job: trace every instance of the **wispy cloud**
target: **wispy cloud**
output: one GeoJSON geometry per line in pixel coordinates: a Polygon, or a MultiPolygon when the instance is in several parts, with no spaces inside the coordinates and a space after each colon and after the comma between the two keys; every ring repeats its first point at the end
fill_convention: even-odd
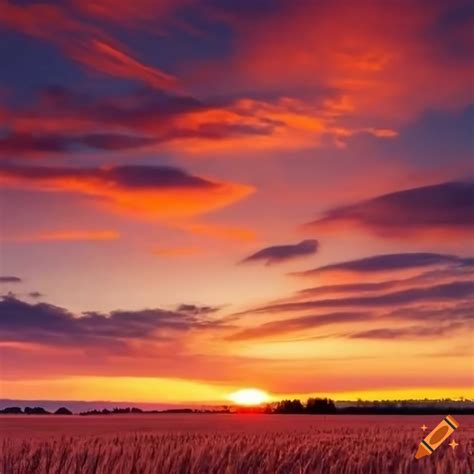
{"type": "Polygon", "coordinates": [[[0,276],[0,283],[21,283],[22,281],[22,279],[16,276],[0,276]]]}
{"type": "Polygon", "coordinates": [[[355,260],[341,262],[318,267],[314,269],[296,273],[293,275],[308,277],[317,277],[326,274],[336,273],[339,274],[367,275],[407,270],[415,270],[419,269],[439,266],[464,265],[474,265],[474,259],[442,254],[413,252],[409,253],[384,254],[367,257],[355,260]]]}
{"type": "Polygon", "coordinates": [[[2,4],[2,13],[0,17],[0,24],[25,34],[51,43],[65,53],[68,57],[93,70],[107,75],[140,81],[157,88],[162,89],[176,88],[177,80],[173,75],[166,73],[158,68],[143,63],[125,51],[125,47],[102,30],[88,22],[82,20],[77,16],[72,15],[71,11],[61,6],[46,3],[21,5],[4,0],[2,4]]]}
{"type": "Polygon", "coordinates": [[[228,336],[228,340],[237,341],[255,339],[261,339],[290,333],[300,331],[306,331],[330,325],[336,324],[351,323],[370,320],[372,314],[365,312],[335,312],[337,313],[320,314],[269,322],[259,326],[245,329],[228,336]]]}
{"type": "Polygon", "coordinates": [[[275,264],[298,258],[309,256],[314,254],[317,252],[319,244],[317,240],[304,240],[297,244],[281,245],[273,246],[262,249],[244,259],[241,263],[259,262],[263,262],[267,265],[275,264]]]}
{"type": "Polygon", "coordinates": [[[312,310],[322,308],[384,308],[403,305],[451,301],[457,301],[474,298],[474,282],[466,281],[454,282],[428,287],[420,288],[414,288],[372,296],[354,296],[342,298],[312,300],[299,302],[275,304],[255,308],[245,313],[275,313],[312,310]]]}

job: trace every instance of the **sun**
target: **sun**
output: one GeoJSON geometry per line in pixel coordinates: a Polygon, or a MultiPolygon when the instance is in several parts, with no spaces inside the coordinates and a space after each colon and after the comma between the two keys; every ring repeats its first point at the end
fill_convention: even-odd
{"type": "Polygon", "coordinates": [[[238,405],[243,405],[247,406],[258,405],[269,401],[270,399],[269,395],[264,391],[259,389],[251,388],[247,388],[234,392],[229,395],[229,399],[238,405]]]}

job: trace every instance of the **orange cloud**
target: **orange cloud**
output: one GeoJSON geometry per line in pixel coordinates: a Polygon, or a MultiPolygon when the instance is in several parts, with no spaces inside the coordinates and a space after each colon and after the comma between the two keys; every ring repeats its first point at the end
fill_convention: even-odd
{"type": "Polygon", "coordinates": [[[227,206],[245,197],[253,192],[253,188],[244,184],[212,181],[190,175],[176,168],[149,166],[131,166],[104,168],[58,168],[36,167],[5,167],[0,168],[0,182],[6,186],[35,188],[44,191],[77,193],[97,198],[99,202],[113,209],[140,217],[151,218],[157,217],[164,218],[189,217],[227,206]]]}
{"type": "Polygon", "coordinates": [[[271,101],[256,100],[249,98],[239,99],[224,107],[210,108],[188,112],[177,116],[171,124],[178,130],[195,131],[181,138],[178,133],[172,143],[189,152],[201,152],[242,149],[292,149],[309,148],[321,145],[325,139],[331,140],[337,145],[343,145],[346,138],[358,133],[368,133],[381,138],[390,138],[397,135],[396,131],[389,129],[379,129],[375,127],[360,128],[343,126],[337,122],[341,114],[340,104],[329,101],[305,101],[288,97],[281,97],[271,101]],[[216,140],[218,132],[224,130],[233,131],[216,140]]]}
{"type": "Polygon", "coordinates": [[[102,230],[98,231],[92,230],[64,230],[60,231],[54,231],[46,232],[24,236],[21,236],[5,239],[18,242],[38,241],[42,241],[46,242],[51,241],[99,241],[116,240],[120,238],[120,234],[116,231],[110,230],[102,230]]]}

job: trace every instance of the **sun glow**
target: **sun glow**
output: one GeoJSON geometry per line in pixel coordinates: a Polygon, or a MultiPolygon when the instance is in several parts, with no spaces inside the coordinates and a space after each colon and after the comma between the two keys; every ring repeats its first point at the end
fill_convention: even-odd
{"type": "Polygon", "coordinates": [[[270,399],[269,395],[265,392],[261,390],[253,388],[248,388],[237,391],[229,395],[229,399],[235,403],[239,405],[243,405],[248,406],[258,405],[269,401],[270,399]]]}

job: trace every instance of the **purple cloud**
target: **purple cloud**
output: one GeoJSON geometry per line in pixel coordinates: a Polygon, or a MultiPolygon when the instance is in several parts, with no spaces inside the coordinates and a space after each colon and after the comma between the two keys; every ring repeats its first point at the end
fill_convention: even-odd
{"type": "Polygon", "coordinates": [[[255,253],[244,259],[241,263],[257,262],[261,261],[265,262],[265,265],[270,265],[284,262],[289,260],[314,254],[317,252],[319,245],[317,240],[306,240],[294,245],[284,245],[267,247],[255,253]]]}
{"type": "Polygon", "coordinates": [[[374,274],[382,272],[402,270],[407,270],[440,265],[450,265],[454,264],[465,265],[474,265],[474,259],[470,258],[464,258],[452,255],[439,254],[435,253],[399,253],[395,254],[387,254],[377,255],[359,259],[321,266],[314,269],[296,273],[293,275],[302,276],[318,276],[330,272],[345,272],[365,274],[374,274]]]}
{"type": "Polygon", "coordinates": [[[21,283],[22,281],[22,279],[18,277],[14,276],[0,276],[0,283],[21,283]]]}
{"type": "Polygon", "coordinates": [[[330,209],[320,218],[308,224],[308,227],[319,230],[352,226],[359,227],[379,236],[393,238],[438,234],[442,237],[446,232],[467,233],[474,233],[474,182],[446,182],[439,184],[410,189],[383,195],[351,205],[330,209]]]}
{"type": "Polygon", "coordinates": [[[190,313],[164,310],[158,308],[133,311],[116,310],[106,314],[95,312],[85,312],[80,315],[76,315],[63,308],[46,303],[31,303],[24,302],[12,296],[5,296],[0,302],[0,341],[23,341],[56,345],[91,345],[116,347],[121,346],[131,339],[144,339],[167,340],[171,337],[170,333],[183,333],[190,330],[218,325],[220,323],[207,321],[203,315],[199,318],[190,313]]]}

